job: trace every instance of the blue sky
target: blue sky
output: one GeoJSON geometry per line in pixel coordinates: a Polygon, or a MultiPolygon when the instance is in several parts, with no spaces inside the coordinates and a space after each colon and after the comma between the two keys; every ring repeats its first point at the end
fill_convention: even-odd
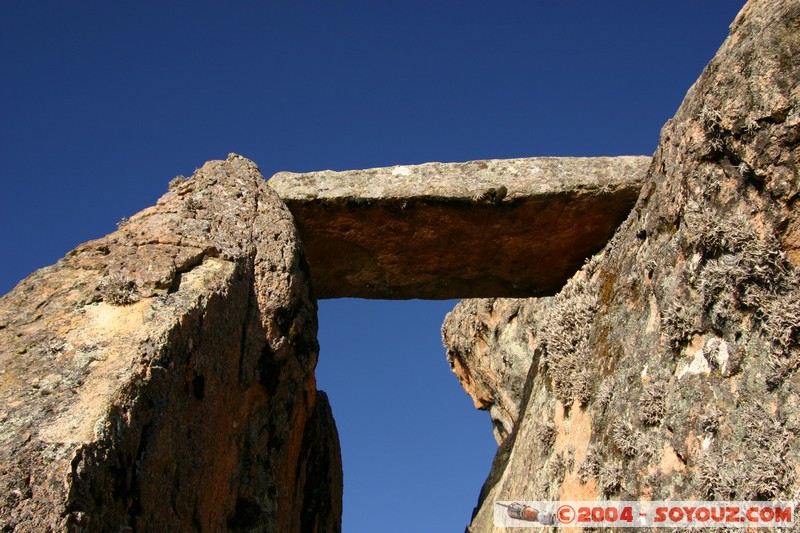
{"type": "MultiPolygon", "coordinates": [[[[256,161],[267,177],[280,170],[303,171],[524,156],[652,154],[660,129],[725,37],[742,0],[597,1],[402,1],[360,2],[342,1],[119,2],[5,1],[0,14],[0,248],[5,253],[0,272],[0,293],[5,293],[32,270],[52,263],[78,244],[114,230],[116,222],[154,203],[176,174],[190,174],[205,161],[237,152],[256,161]]],[[[380,531],[463,531],[496,451],[487,414],[476,412],[446,365],[438,328],[454,302],[321,301],[319,386],[329,393],[342,440],[345,472],[344,533],[380,531]]]]}

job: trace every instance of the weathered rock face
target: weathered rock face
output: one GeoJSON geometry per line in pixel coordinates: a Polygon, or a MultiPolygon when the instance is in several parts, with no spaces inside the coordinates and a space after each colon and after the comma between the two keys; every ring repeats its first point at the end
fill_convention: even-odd
{"type": "Polygon", "coordinates": [[[534,348],[534,337],[531,327],[541,319],[541,311],[546,309],[551,298],[525,299],[493,298],[489,299],[463,299],[447,317],[442,328],[443,342],[447,350],[448,362],[464,389],[473,399],[476,408],[489,411],[492,420],[496,440],[501,444],[516,425],[534,348]]]}
{"type": "Polygon", "coordinates": [[[250,161],[232,154],[227,161],[209,162],[189,180],[176,180],[157,205],[134,216],[115,233],[80,246],[55,265],[35,272],[0,300],[0,519],[2,531],[338,531],[341,517],[341,464],[336,429],[324,394],[316,391],[313,372],[318,352],[315,302],[308,292],[308,274],[292,216],[250,161]]]}
{"type": "MultiPolygon", "coordinates": [[[[800,194],[800,0],[750,0],[731,27],[731,35],[665,128],[635,207],[612,240],[551,298],[464,300],[447,318],[443,333],[451,366],[478,407],[490,410],[500,447],[470,530],[491,531],[495,500],[684,499],[793,499],[800,491],[800,224],[796,203],[800,194]]],[[[336,430],[325,395],[316,390],[313,374],[317,353],[315,308],[302,249],[291,214],[249,161],[233,154],[227,161],[208,163],[189,180],[177,180],[157,205],[135,216],[115,233],[79,247],[54,266],[35,272],[0,301],[0,527],[5,531],[338,531],[341,517],[341,461],[336,430]]],[[[339,174],[279,175],[272,182],[298,218],[311,255],[315,287],[323,297],[352,296],[393,298],[549,294],[606,239],[639,191],[644,158],[548,159],[422,165],[339,174]]]]}
{"type": "Polygon", "coordinates": [[[343,172],[279,173],[268,181],[295,215],[308,255],[316,296],[320,298],[353,297],[397,299],[414,298],[438,299],[489,296],[535,296],[555,293],[589,256],[600,249],[629,212],[639,192],[650,157],[609,157],[605,158],[539,158],[479,161],[449,164],[435,163],[343,172]]]}
{"type": "Polygon", "coordinates": [[[494,500],[613,499],[792,499],[800,489],[800,373],[800,286],[798,244],[798,165],[800,133],[800,1],[750,0],[732,25],[730,37],[690,91],[675,117],[667,123],[637,205],[605,250],[592,259],[555,298],[544,301],[476,301],[462,303],[446,321],[445,339],[458,373],[473,396],[516,415],[497,455],[470,530],[491,532],[494,500]],[[530,368],[519,406],[505,406],[520,388],[522,357],[515,355],[512,366],[501,356],[526,346],[530,368]],[[508,321],[508,311],[495,316],[491,310],[513,308],[517,324],[508,321]]]}

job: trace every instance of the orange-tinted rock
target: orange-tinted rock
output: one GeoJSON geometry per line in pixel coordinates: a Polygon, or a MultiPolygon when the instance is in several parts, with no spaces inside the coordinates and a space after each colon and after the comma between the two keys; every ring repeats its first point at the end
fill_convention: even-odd
{"type": "Polygon", "coordinates": [[[266,184],[254,163],[232,154],[227,161],[211,161],[188,180],[176,182],[155,206],[135,215],[115,233],[80,246],[55,265],[33,273],[0,301],[0,529],[18,531],[339,531],[341,513],[341,464],[335,426],[325,396],[316,391],[313,373],[318,351],[315,302],[310,297],[301,245],[290,213],[266,184]]]}
{"type": "MultiPolygon", "coordinates": [[[[469,531],[492,531],[495,500],[794,500],[800,491],[798,422],[800,415],[800,278],[797,268],[797,208],[800,150],[800,0],[750,0],[733,23],[730,36],[690,91],[674,118],[665,126],[636,207],[604,250],[594,257],[551,300],[508,301],[530,318],[531,364],[513,431],[502,442],[469,531]]],[[[477,381],[504,385],[489,369],[504,368],[497,359],[508,342],[489,337],[486,360],[464,358],[466,370],[477,381]]],[[[466,320],[470,307],[461,306],[456,311],[466,320]]],[[[465,336],[479,328],[465,327],[465,336]]]]}
{"type": "Polygon", "coordinates": [[[322,171],[305,174],[278,173],[268,182],[284,200],[296,218],[308,256],[315,294],[319,298],[355,297],[384,299],[529,296],[555,293],[590,255],[601,249],[631,209],[651,158],[641,157],[610,157],[606,158],[538,158],[426,164],[341,172],[322,171]]]}
{"type": "Polygon", "coordinates": [[[529,299],[495,298],[489,299],[464,299],[446,316],[442,329],[443,343],[447,350],[447,358],[451,368],[465,390],[473,399],[476,408],[489,411],[492,420],[496,440],[501,444],[514,430],[519,418],[519,409],[532,361],[535,343],[534,326],[541,318],[540,314],[547,311],[550,298],[529,299]]]}

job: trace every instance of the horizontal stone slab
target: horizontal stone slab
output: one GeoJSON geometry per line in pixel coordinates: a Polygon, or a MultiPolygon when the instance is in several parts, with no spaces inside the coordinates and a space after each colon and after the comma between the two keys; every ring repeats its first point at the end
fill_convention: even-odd
{"type": "Polygon", "coordinates": [[[473,161],[464,163],[432,163],[340,172],[278,173],[268,182],[290,208],[300,229],[311,271],[312,283],[317,298],[443,299],[473,297],[522,297],[554,294],[588,257],[603,247],[635,203],[651,158],[639,156],[586,158],[560,157],[473,161]]]}

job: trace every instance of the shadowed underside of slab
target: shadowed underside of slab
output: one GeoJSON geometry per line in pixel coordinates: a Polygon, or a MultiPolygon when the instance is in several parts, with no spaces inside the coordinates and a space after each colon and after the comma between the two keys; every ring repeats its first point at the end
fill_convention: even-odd
{"type": "Polygon", "coordinates": [[[650,158],[628,156],[595,158],[535,158],[427,164],[341,172],[325,171],[302,174],[278,173],[268,182],[286,203],[296,219],[306,249],[314,291],[318,298],[350,297],[396,299],[440,299],[474,297],[521,297],[554,294],[590,255],[602,248],[630,211],[638,195],[650,158]]]}

